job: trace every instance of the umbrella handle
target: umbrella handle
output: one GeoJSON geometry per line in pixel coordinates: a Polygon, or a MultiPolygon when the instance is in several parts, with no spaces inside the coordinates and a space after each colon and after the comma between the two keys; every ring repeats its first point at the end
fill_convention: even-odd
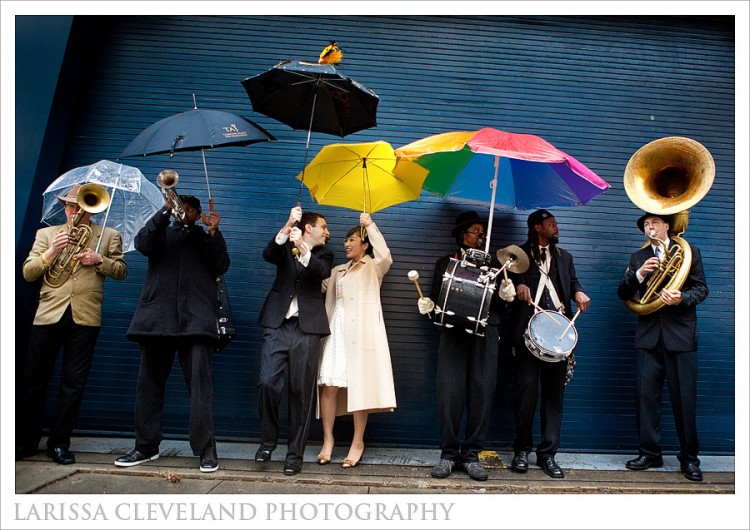
{"type": "MultiPolygon", "coordinates": [[[[205,212],[203,213],[202,214],[202,219],[203,223],[207,226],[210,224],[207,217],[205,212]]],[[[208,203],[209,201],[209,210],[210,212],[214,212],[214,206],[213,199],[209,198],[208,203]]]]}

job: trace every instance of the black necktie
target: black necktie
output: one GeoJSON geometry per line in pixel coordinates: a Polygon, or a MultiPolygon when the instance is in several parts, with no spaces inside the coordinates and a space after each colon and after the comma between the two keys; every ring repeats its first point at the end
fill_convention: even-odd
{"type": "Polygon", "coordinates": [[[547,251],[546,247],[542,247],[541,250],[540,264],[542,265],[546,264],[547,251]]]}

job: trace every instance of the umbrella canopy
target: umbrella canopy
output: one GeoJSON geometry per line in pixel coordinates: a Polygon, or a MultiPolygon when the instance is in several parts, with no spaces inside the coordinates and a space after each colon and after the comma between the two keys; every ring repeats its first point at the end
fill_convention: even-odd
{"type": "Polygon", "coordinates": [[[609,188],[609,184],[577,160],[538,136],[486,128],[473,132],[450,132],[428,137],[396,149],[396,155],[414,161],[430,171],[424,183],[424,190],[440,196],[458,199],[463,202],[526,210],[530,209],[577,206],[585,204],[609,188]],[[493,189],[491,185],[495,177],[497,160],[497,186],[493,189]]]}
{"type": "Polygon", "coordinates": [[[254,110],[298,130],[314,131],[343,137],[358,131],[376,126],[376,112],[380,99],[373,91],[354,80],[338,72],[333,64],[317,64],[298,61],[283,61],[267,71],[242,81],[254,110]]]}
{"type": "MultiPolygon", "coordinates": [[[[606,182],[577,160],[538,136],[529,134],[513,133],[490,128],[485,128],[472,132],[450,132],[428,137],[396,149],[396,155],[415,162],[430,171],[422,189],[440,196],[455,199],[460,202],[490,206],[489,233],[495,207],[526,209],[578,206],[585,204],[610,187],[606,182]]],[[[490,243],[490,232],[486,239],[487,251],[490,243]]]]}
{"type": "MultiPolygon", "coordinates": [[[[169,153],[171,157],[177,151],[200,151],[206,181],[210,210],[214,209],[204,149],[231,146],[243,146],[265,141],[276,140],[272,135],[246,118],[224,111],[201,109],[194,109],[162,119],[143,130],[125,149],[119,156],[123,157],[155,155],[169,153]]],[[[208,224],[205,212],[203,216],[204,223],[208,224]]]]}
{"type": "Polygon", "coordinates": [[[309,150],[310,136],[312,131],[344,137],[358,131],[376,126],[377,107],[380,99],[372,90],[342,74],[331,64],[317,64],[298,61],[282,61],[268,71],[244,80],[242,84],[250,98],[254,110],[286,124],[296,130],[307,129],[303,169],[298,198],[298,205],[301,201],[309,150]]]}
{"type": "Polygon", "coordinates": [[[120,157],[143,156],[197,150],[226,146],[243,146],[258,142],[276,140],[272,135],[259,126],[247,119],[228,112],[195,108],[160,120],[143,130],[121,153],[120,157]]]}
{"type": "Polygon", "coordinates": [[[65,173],[52,182],[43,193],[43,204],[42,221],[50,226],[65,223],[66,219],[63,204],[57,199],[58,195],[62,196],[72,187],[77,184],[96,183],[106,188],[110,197],[110,202],[106,210],[91,217],[93,222],[110,227],[118,231],[122,238],[124,252],[134,251],[134,240],[137,233],[145,224],[164,204],[164,199],[160,190],[146,179],[139,169],[107,160],[101,160],[93,164],[75,168],[65,173]]]}
{"type": "Polygon", "coordinates": [[[419,198],[423,183],[428,171],[417,164],[407,160],[397,161],[392,146],[386,142],[377,141],[368,143],[350,144],[332,144],[324,147],[297,178],[302,180],[304,174],[304,183],[310,190],[311,195],[319,204],[339,206],[369,213],[376,212],[389,206],[419,198]]]}

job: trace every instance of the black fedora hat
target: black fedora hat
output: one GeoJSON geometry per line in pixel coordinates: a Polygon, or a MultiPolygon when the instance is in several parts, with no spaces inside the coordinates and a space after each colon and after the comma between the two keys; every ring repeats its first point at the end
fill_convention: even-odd
{"type": "Polygon", "coordinates": [[[636,223],[638,228],[640,232],[644,232],[644,223],[646,218],[651,217],[656,217],[660,219],[664,222],[672,227],[672,215],[667,215],[655,213],[646,212],[638,218],[636,223]]]}
{"type": "Polygon", "coordinates": [[[474,224],[481,224],[486,231],[487,225],[486,221],[482,220],[476,212],[472,211],[468,211],[460,214],[456,217],[455,225],[451,232],[451,236],[457,237],[464,230],[474,224]]]}

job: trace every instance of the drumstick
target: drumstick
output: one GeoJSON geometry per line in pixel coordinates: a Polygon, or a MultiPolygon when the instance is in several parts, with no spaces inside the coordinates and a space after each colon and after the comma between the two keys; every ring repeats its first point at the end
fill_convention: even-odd
{"type": "Polygon", "coordinates": [[[546,310],[543,309],[539,306],[532,300],[528,302],[535,307],[538,311],[545,314],[545,315],[556,323],[557,323],[557,321],[554,317],[549,314],[550,312],[546,310]]]}
{"type": "Polygon", "coordinates": [[[573,325],[575,321],[580,314],[581,312],[580,308],[579,308],[573,318],[565,329],[561,335],[558,340],[562,340],[562,339],[573,325]]]}
{"type": "Polygon", "coordinates": [[[424,297],[418,282],[419,276],[418,272],[416,270],[412,270],[408,272],[408,277],[415,285],[421,299],[422,299],[426,298],[424,297]]]}

